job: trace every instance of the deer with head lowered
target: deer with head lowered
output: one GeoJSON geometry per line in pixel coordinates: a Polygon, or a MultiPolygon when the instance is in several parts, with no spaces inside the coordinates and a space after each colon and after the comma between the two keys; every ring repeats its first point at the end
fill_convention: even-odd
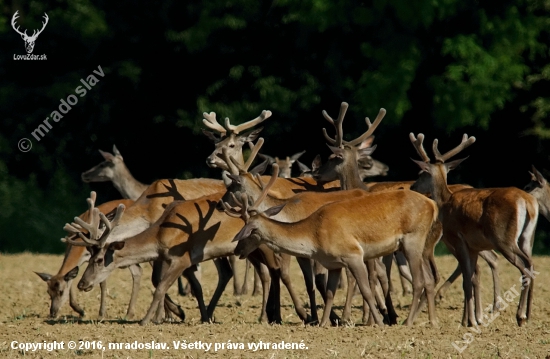
{"type": "MultiPolygon", "coordinates": [[[[83,240],[90,246],[92,257],[86,270],[78,285],[80,289],[87,290],[105,278],[116,268],[149,260],[162,261],[165,265],[160,281],[156,287],[153,301],[146,315],[140,324],[147,324],[155,314],[154,322],[160,321],[161,315],[159,304],[166,291],[175,280],[178,273],[185,272],[193,266],[206,260],[223,257],[232,254],[237,243],[231,241],[244,224],[242,220],[227,216],[223,211],[215,210],[223,192],[193,200],[172,202],[166,209],[163,215],[147,230],[121,242],[107,242],[105,233],[99,237],[95,234],[89,238],[82,236],[83,240]]],[[[204,305],[200,285],[189,278],[197,295],[202,321],[210,321],[217,301],[221,295],[228,279],[222,283],[221,278],[217,289],[208,308],[204,305]]],[[[274,254],[268,249],[264,247],[256,258],[262,258],[269,267],[274,254]]],[[[301,320],[308,321],[307,314],[298,302],[294,304],[301,320]]],[[[267,299],[267,286],[264,287],[263,318],[266,311],[267,299]]],[[[113,226],[103,217],[99,215],[108,230],[113,226]]],[[[78,233],[75,229],[68,227],[74,233],[78,233]]],[[[90,227],[98,228],[97,223],[90,227]]],[[[265,275],[262,281],[267,282],[265,275]]],[[[120,211],[117,216],[121,216],[120,211]]]]}
{"type": "Polygon", "coordinates": [[[534,197],[515,187],[478,189],[472,188],[451,192],[447,184],[447,173],[458,166],[464,159],[446,162],[475,142],[475,138],[464,135],[460,144],[444,154],[439,153],[437,138],[434,140],[432,148],[436,163],[431,163],[427,154],[422,145],[424,137],[421,133],[416,138],[411,132],[410,140],[424,161],[413,160],[426,174],[410,188],[426,186],[440,209],[439,216],[442,223],[444,234],[442,238],[459,261],[462,272],[465,303],[463,313],[462,326],[476,326],[484,321],[480,306],[476,308],[474,301],[473,283],[477,280],[475,272],[479,252],[485,250],[497,250],[522,273],[523,284],[516,317],[519,327],[529,319],[533,295],[533,264],[531,255],[539,208],[537,201],[534,197]]]}
{"type": "MultiPolygon", "coordinates": [[[[68,299],[72,309],[77,312],[80,316],[84,316],[84,311],[78,304],[73,290],[71,285],[73,280],[78,274],[79,266],[90,259],[90,253],[82,246],[67,245],[63,262],[57,274],[53,275],[39,272],[35,272],[48,286],[48,293],[51,299],[50,314],[50,318],[57,318],[60,309],[68,299]]],[[[129,320],[134,316],[134,308],[138,292],[142,271],[139,265],[129,266],[132,275],[133,283],[131,298],[126,315],[129,320]]],[[[127,206],[132,204],[133,200],[116,200],[99,205],[98,208],[102,213],[107,214],[117,207],[121,203],[127,206]]],[[[101,296],[99,314],[100,319],[105,316],[106,308],[105,302],[106,296],[106,281],[100,282],[101,296]]],[[[88,220],[88,211],[78,216],[84,221],[88,220]]],[[[71,239],[81,241],[76,238],[71,239]]]]}
{"type": "Polygon", "coordinates": [[[414,285],[414,296],[409,316],[405,322],[412,326],[422,290],[426,290],[429,298],[429,311],[431,324],[436,324],[433,299],[433,280],[425,280],[424,273],[427,263],[422,257],[426,237],[438,215],[437,207],[434,202],[419,194],[411,191],[396,191],[370,194],[364,191],[341,191],[341,201],[324,204],[308,216],[295,222],[282,222],[269,218],[284,210],[286,205],[300,204],[306,201],[295,201],[293,197],[285,203],[262,211],[257,209],[268,193],[265,189],[253,203],[247,192],[231,196],[236,206],[223,202],[226,212],[230,215],[244,219],[246,224],[235,237],[235,241],[240,241],[234,253],[244,255],[263,244],[275,251],[318,261],[329,270],[324,310],[320,326],[324,326],[328,322],[334,295],[342,268],[347,267],[356,279],[364,299],[368,304],[376,324],[383,326],[384,324],[376,306],[373,294],[368,283],[367,272],[364,262],[393,252],[398,249],[403,250],[411,265],[414,285]]]}

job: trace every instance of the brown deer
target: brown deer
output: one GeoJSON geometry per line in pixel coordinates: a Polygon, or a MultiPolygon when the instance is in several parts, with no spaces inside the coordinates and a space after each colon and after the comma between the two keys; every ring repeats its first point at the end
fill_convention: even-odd
{"type": "MultiPolygon", "coordinates": [[[[35,272],[48,286],[48,293],[51,299],[50,314],[50,318],[57,318],[60,309],[69,299],[70,307],[81,316],[85,315],[84,311],[78,304],[73,290],[71,285],[73,280],[78,274],[78,267],[83,263],[88,261],[90,257],[89,252],[84,247],[67,244],[63,261],[61,267],[55,275],[45,273],[35,272]]],[[[126,316],[129,320],[134,316],[134,308],[139,288],[142,271],[139,265],[128,266],[132,274],[133,284],[131,297],[126,316]]],[[[131,205],[134,201],[125,199],[121,199],[104,203],[98,206],[99,211],[105,214],[109,213],[121,203],[127,206],[131,205]]],[[[106,311],[106,307],[105,303],[106,295],[106,281],[100,282],[101,297],[99,313],[99,317],[104,318],[106,311]]],[[[85,221],[88,220],[88,210],[78,217],[85,221]]]]}
{"type": "Polygon", "coordinates": [[[436,325],[433,296],[434,283],[430,276],[425,277],[424,273],[430,264],[422,257],[427,236],[437,218],[438,212],[436,204],[431,200],[415,192],[409,191],[398,191],[374,193],[355,191],[360,196],[348,195],[349,191],[341,191],[343,200],[325,204],[307,217],[296,222],[280,222],[269,217],[276,215],[288,205],[304,202],[291,199],[285,204],[273,207],[265,211],[259,211],[259,206],[268,193],[265,188],[261,195],[251,204],[250,197],[244,192],[239,196],[231,196],[237,204],[236,208],[224,202],[226,212],[233,216],[243,218],[246,224],[235,237],[235,241],[241,241],[235,250],[235,254],[246,255],[263,243],[277,252],[285,253],[298,257],[310,258],[319,262],[329,270],[324,310],[320,326],[324,326],[328,322],[334,295],[342,268],[347,267],[356,279],[364,299],[368,304],[375,321],[380,327],[384,325],[376,306],[371,288],[367,284],[368,276],[364,261],[390,254],[399,249],[403,250],[411,266],[413,275],[414,291],[410,314],[406,321],[407,325],[411,325],[418,306],[422,289],[428,294],[430,320],[432,324],[436,325]]]}
{"type": "MultiPolygon", "coordinates": [[[[128,199],[137,200],[149,186],[149,184],[144,184],[135,179],[128,169],[120,152],[114,144],[113,147],[113,154],[99,150],[100,153],[104,159],[104,161],[81,174],[82,181],[86,183],[97,182],[104,182],[111,181],[115,187],[123,197],[128,199]]],[[[178,279],[178,294],[184,296],[191,292],[190,288],[190,284],[184,285],[181,276],[178,279]]],[[[200,281],[200,267],[198,267],[197,276],[200,281]]]]}
{"type": "MultiPolygon", "coordinates": [[[[254,141],[263,128],[263,127],[244,133],[243,132],[263,122],[272,115],[271,111],[263,110],[260,115],[254,119],[238,125],[232,125],[227,117],[225,118],[224,125],[218,123],[215,112],[203,113],[203,123],[213,131],[203,130],[203,132],[215,145],[215,150],[206,160],[208,166],[214,168],[219,168],[223,170],[228,170],[224,161],[220,160],[221,153],[225,149],[230,156],[234,157],[239,164],[244,164],[244,160],[242,151],[242,147],[246,142],[250,143],[254,141]]],[[[247,259],[245,274],[242,286],[236,275],[234,278],[234,294],[247,294],[249,290],[248,287],[248,261],[247,259]]],[[[252,294],[255,295],[261,291],[260,279],[256,270],[255,272],[254,279],[254,289],[252,294]]],[[[237,264],[235,257],[229,257],[232,268],[237,264]]]]}
{"type": "MultiPolygon", "coordinates": [[[[149,229],[121,242],[107,242],[108,234],[122,215],[122,208],[120,209],[112,223],[92,208],[93,221],[89,224],[77,219],[77,224],[89,230],[91,234],[88,238],[81,234],[74,224],[66,229],[79,235],[93,251],[91,260],[78,286],[82,290],[88,290],[108,276],[111,271],[118,267],[150,260],[162,261],[166,264],[155,292],[154,299],[145,318],[141,321],[142,325],[147,324],[156,312],[155,322],[159,322],[161,317],[160,299],[175,280],[174,274],[179,271],[185,273],[196,264],[210,259],[224,257],[232,254],[237,243],[231,241],[244,224],[242,220],[229,217],[222,211],[216,210],[216,206],[223,193],[218,193],[195,200],[174,202],[169,205],[163,215],[149,229]],[[102,235],[98,232],[99,220],[108,228],[102,235]]],[[[231,275],[230,271],[224,271],[230,276],[223,281],[222,277],[208,308],[204,304],[199,283],[188,277],[197,295],[202,320],[207,322],[211,320],[215,306],[231,275]]],[[[273,259],[273,252],[264,246],[261,257],[268,266],[273,259]]],[[[300,303],[295,303],[296,311],[303,321],[309,321],[307,314],[300,303]]],[[[268,295],[264,295],[262,319],[265,315],[268,295]]],[[[267,282],[264,275],[263,282],[267,282]]]]}
{"type": "Polygon", "coordinates": [[[463,326],[476,326],[484,321],[480,306],[475,307],[473,285],[478,279],[475,273],[479,251],[498,250],[506,259],[521,271],[523,283],[516,318],[519,326],[525,323],[530,315],[533,292],[533,264],[531,256],[534,235],[537,222],[539,205],[534,197],[515,187],[478,189],[472,188],[452,192],[447,184],[447,173],[458,166],[464,159],[445,162],[475,142],[475,138],[464,135],[459,145],[442,155],[438,149],[438,139],[434,140],[432,149],[435,157],[435,163],[430,163],[429,157],[423,147],[423,133],[415,137],[411,132],[410,139],[423,161],[413,160],[426,174],[410,188],[426,186],[440,209],[439,216],[442,223],[444,234],[442,238],[459,261],[462,271],[465,302],[462,322],[463,326]]]}

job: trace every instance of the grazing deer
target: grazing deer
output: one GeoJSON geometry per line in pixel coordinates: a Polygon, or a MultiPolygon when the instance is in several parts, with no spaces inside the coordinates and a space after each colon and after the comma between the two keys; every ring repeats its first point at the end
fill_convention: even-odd
{"type": "MultiPolygon", "coordinates": [[[[85,272],[78,285],[80,290],[90,290],[94,285],[103,280],[116,268],[151,260],[162,261],[165,267],[156,288],[153,301],[147,314],[140,324],[147,324],[156,312],[155,322],[159,322],[161,317],[160,300],[174,281],[178,272],[189,275],[188,271],[197,264],[206,260],[223,257],[232,254],[237,243],[231,241],[245,223],[241,220],[229,217],[222,211],[216,210],[216,206],[223,193],[219,193],[194,200],[172,202],[161,217],[148,229],[122,242],[107,242],[108,235],[122,216],[123,208],[119,209],[112,223],[91,207],[93,221],[89,224],[75,218],[76,224],[65,228],[71,232],[78,234],[92,250],[92,257],[85,272]],[[88,229],[90,233],[89,237],[82,235],[75,225],[88,229]],[[100,220],[107,228],[101,235],[98,230],[100,220]]],[[[215,306],[231,276],[229,267],[224,271],[220,271],[220,281],[209,306],[205,306],[200,285],[192,276],[187,276],[195,292],[201,313],[201,320],[206,322],[211,321],[215,306]]],[[[274,253],[266,247],[256,258],[261,258],[269,266],[274,253]]],[[[305,321],[309,320],[304,308],[299,303],[295,303],[296,310],[301,319],[305,321]]],[[[261,318],[266,317],[267,296],[268,288],[264,286],[265,292],[261,318]]],[[[267,284],[267,278],[264,274],[262,281],[267,284]]]]}
{"type": "Polygon", "coordinates": [[[428,295],[430,320],[432,324],[436,325],[433,296],[434,283],[428,274],[425,279],[424,273],[430,264],[422,257],[427,236],[437,218],[438,212],[436,204],[431,200],[415,192],[409,191],[398,191],[374,193],[355,191],[359,196],[350,195],[348,190],[340,192],[342,200],[325,204],[307,217],[296,222],[282,222],[269,218],[284,210],[285,206],[306,201],[294,201],[293,197],[284,204],[262,211],[258,209],[260,204],[265,198],[269,189],[269,183],[263,190],[261,195],[252,204],[247,193],[232,196],[233,201],[237,202],[237,208],[224,202],[225,210],[229,215],[242,218],[246,224],[235,237],[235,241],[241,241],[234,252],[243,256],[263,244],[277,252],[286,253],[298,257],[310,258],[319,262],[329,270],[325,306],[320,326],[324,326],[328,322],[334,295],[340,275],[341,268],[346,267],[356,279],[364,299],[368,304],[376,324],[383,326],[383,321],[376,307],[372,291],[367,283],[368,277],[364,261],[390,254],[399,249],[403,250],[411,266],[413,275],[414,291],[410,314],[406,321],[407,325],[412,325],[423,288],[428,295]]]}
{"type": "MultiPolygon", "coordinates": [[[[144,184],[135,179],[127,167],[121,154],[115,145],[113,145],[113,154],[99,150],[100,153],[104,159],[104,161],[81,174],[82,181],[86,183],[97,182],[104,182],[111,181],[116,189],[120,192],[123,197],[136,201],[150,185],[144,184]]],[[[178,277],[178,294],[184,296],[190,292],[189,283],[184,287],[181,277],[178,277]]],[[[197,273],[200,274],[200,267],[197,273]]]]}
{"type": "MultiPolygon", "coordinates": [[[[51,299],[50,314],[50,318],[57,318],[60,309],[69,298],[70,307],[81,316],[85,315],[84,310],[77,304],[74,292],[71,287],[72,281],[78,274],[78,267],[83,263],[88,261],[90,257],[89,253],[83,246],[75,246],[68,244],[65,251],[65,255],[61,266],[56,275],[44,273],[35,272],[48,286],[48,293],[51,299]]],[[[131,297],[126,316],[129,320],[134,316],[134,308],[139,288],[142,271],[139,265],[128,266],[132,274],[133,284],[131,297]]],[[[127,206],[133,204],[132,200],[123,199],[107,202],[98,206],[99,211],[105,214],[109,213],[121,203],[127,206]]],[[[105,316],[106,308],[105,302],[106,296],[106,281],[100,282],[101,296],[99,315],[100,319],[105,316]]],[[[88,220],[88,211],[78,217],[85,221],[88,220]]]]}
{"type": "Polygon", "coordinates": [[[435,157],[435,163],[431,164],[430,159],[422,145],[424,137],[421,133],[416,138],[411,132],[410,140],[423,161],[412,160],[427,174],[421,177],[411,188],[426,186],[440,209],[439,216],[442,223],[444,234],[442,238],[459,261],[462,271],[465,303],[462,321],[463,326],[476,326],[483,322],[481,307],[474,304],[473,282],[479,280],[475,272],[479,251],[497,250],[511,263],[518,268],[522,275],[523,284],[516,317],[519,327],[529,319],[533,295],[533,264],[531,255],[539,208],[537,201],[534,197],[515,187],[478,189],[472,188],[452,192],[447,184],[447,173],[458,166],[464,159],[445,162],[475,142],[475,138],[464,135],[459,145],[442,155],[438,149],[438,139],[434,140],[432,149],[435,157]]]}

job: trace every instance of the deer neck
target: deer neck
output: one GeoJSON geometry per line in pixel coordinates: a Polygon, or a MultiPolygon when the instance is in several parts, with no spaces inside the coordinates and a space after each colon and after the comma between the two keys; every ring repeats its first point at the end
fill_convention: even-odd
{"type": "Polygon", "coordinates": [[[77,266],[79,266],[84,262],[89,259],[88,253],[85,247],[81,246],[67,245],[64,259],[62,265],[59,270],[56,276],[61,277],[65,276],[68,272],[77,266]]]}
{"type": "Polygon", "coordinates": [[[341,168],[338,172],[339,173],[340,185],[342,190],[358,189],[362,189],[368,191],[367,187],[362,180],[360,175],[359,170],[355,156],[351,156],[354,157],[348,159],[342,163],[341,168]]]}
{"type": "Polygon", "coordinates": [[[449,188],[447,182],[446,170],[441,166],[435,171],[435,175],[432,173],[433,189],[432,198],[437,204],[439,208],[450,200],[452,193],[449,188]]]}
{"type": "Polygon", "coordinates": [[[137,200],[145,190],[148,186],[136,180],[124,164],[115,174],[112,180],[113,184],[117,190],[121,193],[124,198],[128,199],[137,200]]]}
{"type": "Polygon", "coordinates": [[[276,252],[281,252],[300,257],[310,257],[316,252],[315,247],[310,234],[312,232],[305,221],[300,221],[292,223],[287,223],[281,222],[265,217],[260,217],[257,223],[261,240],[270,248],[276,252]]]}
{"type": "Polygon", "coordinates": [[[125,244],[123,248],[114,252],[114,259],[117,268],[150,261],[155,260],[159,257],[159,252],[157,242],[154,238],[156,237],[147,235],[147,233],[141,233],[136,236],[125,240],[125,244]]]}

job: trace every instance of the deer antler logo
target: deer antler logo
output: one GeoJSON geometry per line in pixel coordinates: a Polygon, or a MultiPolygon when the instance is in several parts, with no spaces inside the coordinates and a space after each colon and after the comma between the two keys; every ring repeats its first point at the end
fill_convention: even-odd
{"type": "Polygon", "coordinates": [[[32,53],[34,48],[35,42],[39,34],[43,31],[47,24],[49,19],[46,13],[44,14],[45,22],[42,23],[43,25],[42,29],[38,30],[33,30],[32,36],[28,36],[26,33],[27,29],[23,32],[19,31],[19,25],[16,29],[16,20],[19,16],[17,10],[16,13],[13,15],[11,23],[13,28],[17,33],[21,35],[22,38],[25,42],[25,47],[28,54],[32,53]]]}

